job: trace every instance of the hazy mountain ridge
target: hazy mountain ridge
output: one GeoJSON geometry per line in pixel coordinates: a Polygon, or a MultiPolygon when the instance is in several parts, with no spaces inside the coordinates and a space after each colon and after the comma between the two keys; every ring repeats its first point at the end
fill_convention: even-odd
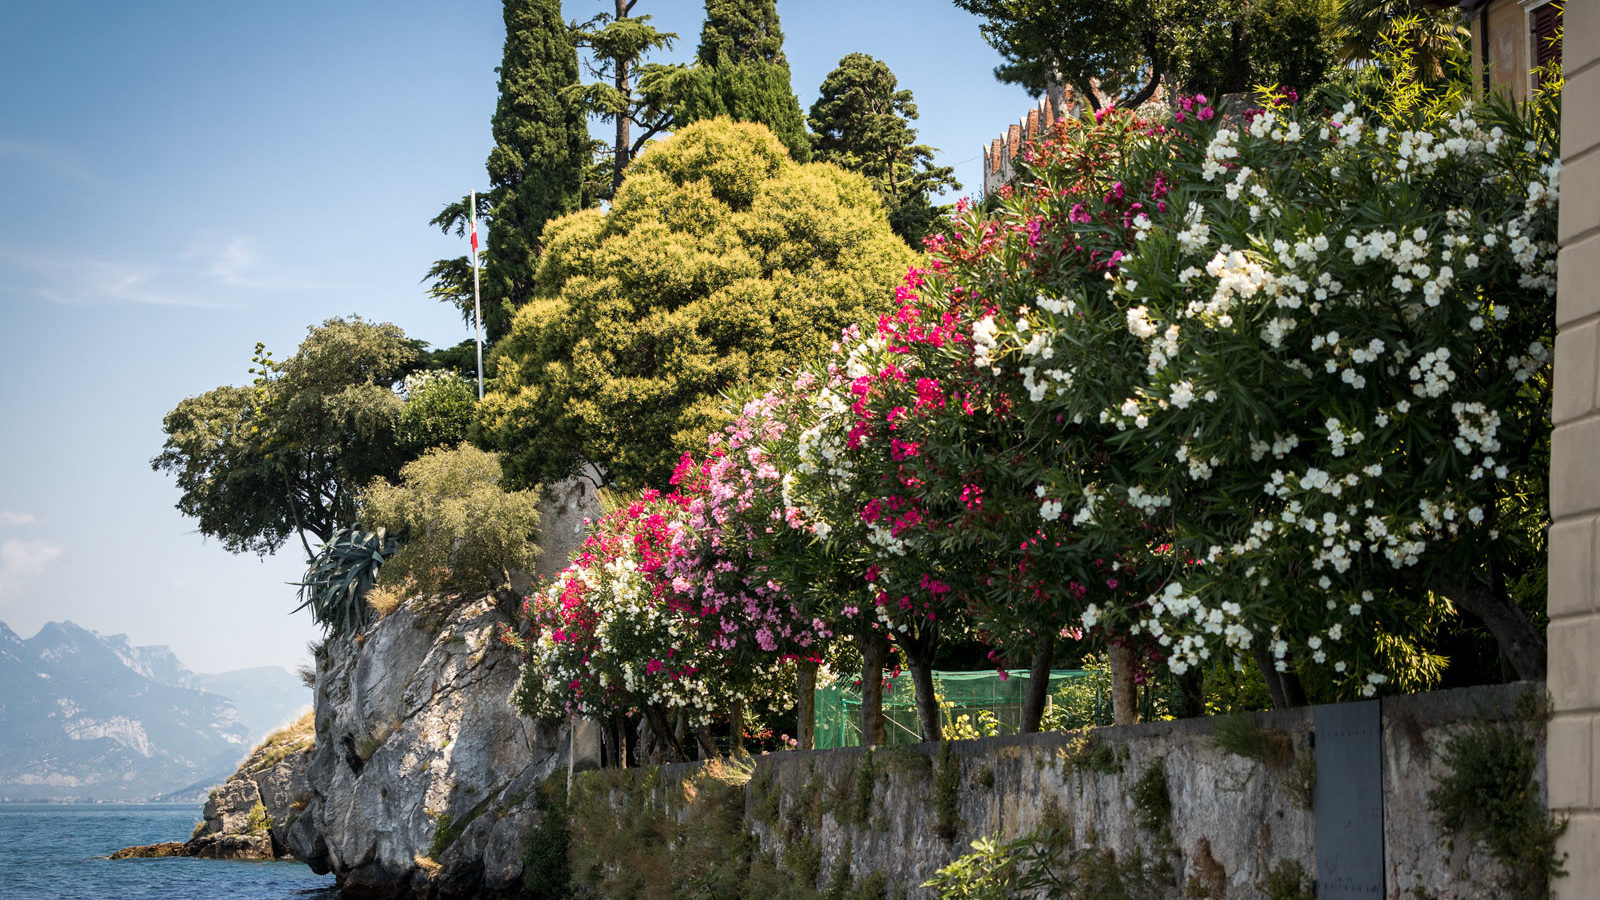
{"type": "Polygon", "coordinates": [[[51,622],[26,641],[0,622],[0,799],[19,800],[65,799],[138,800],[225,778],[262,735],[309,702],[309,692],[291,672],[270,667],[211,676],[195,675],[166,647],[136,647],[123,635],[103,636],[69,622],[51,622]],[[201,689],[237,687],[250,717],[242,717],[239,704],[218,692],[201,689]],[[277,716],[277,709],[292,707],[287,715],[277,716]]]}

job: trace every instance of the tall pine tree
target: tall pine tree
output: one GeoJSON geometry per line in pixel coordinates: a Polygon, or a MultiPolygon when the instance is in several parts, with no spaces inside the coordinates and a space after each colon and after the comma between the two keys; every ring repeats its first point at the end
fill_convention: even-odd
{"type": "Polygon", "coordinates": [[[627,166],[648,142],[672,126],[673,109],[680,103],[686,69],[681,64],[667,65],[644,61],[653,51],[671,48],[677,33],[660,31],[650,24],[651,15],[632,16],[637,0],[614,0],[614,12],[599,14],[576,28],[577,42],[588,50],[587,70],[597,81],[569,88],[568,94],[581,108],[614,125],[614,139],[594,167],[594,192],[609,201],[621,184],[627,166]]]}
{"type": "Polygon", "coordinates": [[[910,90],[897,89],[897,79],[885,63],[865,54],[855,53],[845,56],[821,84],[821,95],[810,111],[811,143],[815,158],[864,175],[876,186],[895,232],[916,247],[932,229],[941,210],[931,199],[946,188],[959,189],[952,168],[931,165],[934,148],[915,143],[916,133],[910,122],[919,116],[910,90]]]}
{"type": "Polygon", "coordinates": [[[701,119],[725,116],[737,121],[760,122],[774,131],[796,161],[805,162],[810,159],[810,145],[806,135],[804,117],[792,87],[775,0],[706,0],[706,17],[687,94],[676,118],[678,128],[701,119]]]}

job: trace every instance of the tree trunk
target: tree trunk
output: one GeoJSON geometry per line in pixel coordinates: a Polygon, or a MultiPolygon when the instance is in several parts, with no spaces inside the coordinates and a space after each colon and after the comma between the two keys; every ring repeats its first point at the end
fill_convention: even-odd
{"type": "Polygon", "coordinates": [[[813,660],[801,660],[798,665],[797,708],[796,737],[799,749],[806,750],[815,749],[815,712],[817,663],[813,660]]]}
{"type": "Polygon", "coordinates": [[[1139,721],[1137,706],[1137,695],[1134,677],[1134,665],[1132,652],[1128,647],[1113,640],[1108,640],[1108,653],[1112,683],[1113,721],[1114,725],[1124,725],[1135,724],[1139,721]]]}
{"type": "Polygon", "coordinates": [[[644,705],[644,711],[647,719],[668,762],[678,762],[687,760],[687,756],[667,722],[664,713],[658,706],[650,705],[644,705]]]}
{"type": "MultiPolygon", "coordinates": [[[[619,189],[623,178],[623,172],[629,160],[630,148],[630,129],[631,117],[629,109],[625,108],[616,115],[614,154],[614,169],[612,179],[612,196],[619,189]]],[[[632,98],[632,92],[628,60],[618,58],[615,62],[614,88],[625,98],[632,98]]],[[[627,19],[631,4],[623,0],[615,0],[616,20],[627,19]]]]}
{"type": "Polygon", "coordinates": [[[922,741],[943,741],[940,705],[932,679],[931,660],[920,653],[913,655],[908,653],[908,663],[914,683],[921,736],[922,741]]]}
{"type": "Polygon", "coordinates": [[[1183,718],[1199,718],[1205,714],[1204,697],[1204,671],[1197,667],[1192,667],[1177,679],[1182,705],[1180,713],[1183,718]]]}
{"type": "Polygon", "coordinates": [[[744,704],[742,700],[734,700],[730,705],[729,713],[730,729],[730,755],[741,755],[744,751],[744,704]]]}
{"type": "Polygon", "coordinates": [[[617,729],[615,723],[615,716],[605,721],[601,728],[602,736],[603,767],[621,768],[617,742],[617,729]]]}
{"type": "Polygon", "coordinates": [[[1049,692],[1049,677],[1055,642],[1053,635],[1041,634],[1036,639],[1030,666],[1029,679],[1022,712],[1021,733],[1039,732],[1049,692]]]}
{"type": "Polygon", "coordinates": [[[1307,701],[1303,686],[1297,676],[1286,668],[1282,673],[1277,670],[1276,662],[1264,643],[1256,642],[1252,650],[1254,658],[1266,684],[1275,710],[1306,705],[1307,701]]]}
{"type": "Polygon", "coordinates": [[[883,671],[889,652],[889,644],[883,635],[874,631],[869,631],[858,637],[859,647],[863,657],[861,715],[861,747],[881,746],[886,740],[883,712],[883,671]]]}
{"type": "Polygon", "coordinates": [[[1485,625],[1498,643],[1500,650],[1519,680],[1541,680],[1547,676],[1547,651],[1545,639],[1524,613],[1503,590],[1497,590],[1494,582],[1475,571],[1455,572],[1433,571],[1422,586],[1451,600],[1455,605],[1476,617],[1485,625]]]}
{"type": "Polygon", "coordinates": [[[701,753],[701,759],[706,760],[717,758],[720,754],[716,746],[708,727],[701,724],[695,732],[701,753]]]}

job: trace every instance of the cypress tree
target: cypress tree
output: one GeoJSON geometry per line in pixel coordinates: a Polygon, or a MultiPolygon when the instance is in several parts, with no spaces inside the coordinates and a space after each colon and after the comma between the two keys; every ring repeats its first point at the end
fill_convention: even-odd
{"type": "Polygon", "coordinates": [[[691,84],[677,118],[678,128],[698,120],[724,115],[736,121],[765,123],[779,138],[796,161],[805,162],[810,159],[810,145],[806,135],[804,117],[791,85],[790,68],[782,49],[783,37],[775,0],[706,0],[706,14],[691,84]]]}
{"type": "Polygon", "coordinates": [[[485,329],[491,340],[508,330],[513,309],[530,298],[543,224],[584,206],[581,187],[584,165],[591,152],[585,116],[571,89],[579,83],[577,50],[557,0],[503,0],[506,36],[500,69],[499,98],[491,126],[495,145],[488,158],[491,221],[483,283],[485,329]]]}

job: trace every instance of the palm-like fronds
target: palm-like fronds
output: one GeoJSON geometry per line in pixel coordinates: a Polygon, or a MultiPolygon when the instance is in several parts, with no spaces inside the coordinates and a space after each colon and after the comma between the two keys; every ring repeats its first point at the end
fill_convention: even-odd
{"type": "Polygon", "coordinates": [[[314,620],[332,635],[352,635],[363,629],[371,618],[364,598],[372,587],[382,563],[399,549],[402,542],[382,529],[367,531],[357,528],[341,528],[313,557],[299,586],[300,605],[294,611],[310,608],[314,620]]]}

